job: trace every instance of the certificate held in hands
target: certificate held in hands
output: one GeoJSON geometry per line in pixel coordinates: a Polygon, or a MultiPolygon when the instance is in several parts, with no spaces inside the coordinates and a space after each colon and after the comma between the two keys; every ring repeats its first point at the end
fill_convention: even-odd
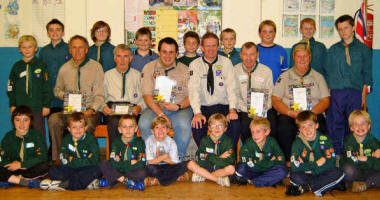
{"type": "Polygon", "coordinates": [[[296,111],[301,110],[308,110],[307,95],[307,88],[293,88],[293,92],[292,90],[293,96],[293,105],[290,105],[291,109],[296,111]]]}
{"type": "Polygon", "coordinates": [[[159,103],[163,102],[174,103],[175,95],[173,91],[173,88],[176,87],[177,82],[174,80],[173,80],[166,76],[158,76],[156,79],[155,85],[154,96],[154,100],[159,103]]]}
{"type": "Polygon", "coordinates": [[[248,103],[247,101],[248,109],[248,115],[250,118],[254,118],[254,116],[262,117],[266,117],[268,108],[268,92],[263,90],[256,89],[252,89],[252,90],[248,92],[248,99],[247,97],[248,103]]]}
{"type": "Polygon", "coordinates": [[[112,111],[111,115],[126,115],[124,114],[132,115],[133,113],[133,107],[137,105],[133,104],[132,104],[128,102],[109,102],[107,103],[108,107],[110,107],[112,111]]]}
{"type": "Polygon", "coordinates": [[[79,112],[83,110],[85,110],[83,104],[83,96],[79,91],[77,92],[70,92],[65,94],[64,97],[64,114],[70,114],[74,112],[79,112]]]}

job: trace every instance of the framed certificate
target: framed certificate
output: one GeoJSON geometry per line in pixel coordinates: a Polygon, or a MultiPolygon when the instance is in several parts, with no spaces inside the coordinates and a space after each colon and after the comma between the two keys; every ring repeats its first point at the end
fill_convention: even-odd
{"type": "Polygon", "coordinates": [[[133,104],[132,104],[128,102],[108,102],[107,105],[111,108],[112,112],[111,115],[123,115],[127,114],[132,115],[133,113],[133,107],[137,105],[133,104]]]}
{"type": "Polygon", "coordinates": [[[177,83],[177,81],[171,79],[167,76],[158,76],[156,79],[155,85],[154,96],[154,100],[159,103],[162,102],[167,102],[174,103],[175,97],[175,91],[172,89],[176,87],[177,83]]]}
{"type": "Polygon", "coordinates": [[[247,106],[248,116],[251,118],[255,117],[253,116],[265,117],[267,116],[267,112],[269,108],[268,101],[268,97],[269,99],[268,92],[270,92],[266,89],[256,89],[254,88],[247,92],[247,106]]]}
{"type": "Polygon", "coordinates": [[[79,112],[83,110],[85,110],[84,103],[83,95],[78,91],[74,92],[69,92],[64,95],[64,111],[63,109],[64,114],[70,114],[74,112],[79,112]]]}
{"type": "Polygon", "coordinates": [[[289,106],[291,110],[299,111],[306,110],[311,110],[311,103],[310,88],[302,87],[291,87],[289,90],[289,106]]]}

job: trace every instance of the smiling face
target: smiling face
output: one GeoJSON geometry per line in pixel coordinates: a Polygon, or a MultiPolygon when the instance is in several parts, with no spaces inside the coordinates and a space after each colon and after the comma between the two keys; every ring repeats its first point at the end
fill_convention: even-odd
{"type": "Polygon", "coordinates": [[[125,72],[129,67],[129,65],[133,57],[132,56],[130,51],[129,50],[117,49],[115,52],[114,56],[114,60],[116,64],[117,70],[118,68],[121,72],[125,72]]]}
{"type": "Polygon", "coordinates": [[[213,61],[217,57],[218,45],[218,40],[215,38],[205,38],[201,47],[202,50],[204,54],[204,57],[209,61],[213,61]]]}
{"type": "Polygon", "coordinates": [[[209,127],[210,134],[217,139],[219,139],[227,129],[227,128],[223,122],[219,120],[214,120],[209,124],[208,128],[209,127]]]}
{"type": "Polygon", "coordinates": [[[295,66],[297,70],[298,71],[302,73],[308,71],[311,58],[311,57],[307,51],[305,50],[299,50],[294,53],[294,60],[295,66]]]}
{"type": "Polygon", "coordinates": [[[364,117],[360,116],[356,116],[353,120],[353,122],[351,126],[350,125],[350,130],[352,131],[355,136],[360,137],[365,137],[370,129],[371,125],[366,121],[364,117]]]}
{"type": "Polygon", "coordinates": [[[171,67],[174,65],[175,61],[177,55],[176,46],[173,44],[162,43],[162,45],[159,52],[159,58],[162,63],[165,67],[171,67]]]}
{"type": "Polygon", "coordinates": [[[34,57],[36,52],[37,52],[38,49],[32,41],[23,41],[19,48],[19,49],[22,54],[24,58],[22,58],[26,61],[28,61],[34,57]]]}
{"type": "Polygon", "coordinates": [[[139,50],[144,51],[148,51],[150,48],[152,44],[152,39],[148,36],[150,35],[144,34],[141,35],[140,34],[136,40],[136,45],[137,45],[139,50]]]}
{"type": "Polygon", "coordinates": [[[276,33],[273,26],[268,25],[264,25],[262,28],[262,29],[259,34],[259,36],[261,39],[261,43],[264,45],[271,45],[273,44],[276,33]]]}
{"type": "Polygon", "coordinates": [[[250,126],[250,130],[251,132],[252,138],[255,142],[257,144],[263,144],[265,142],[266,138],[269,134],[270,133],[270,129],[265,129],[263,126],[259,125],[253,125],[255,126],[250,126]]]}
{"type": "Polygon", "coordinates": [[[82,63],[83,62],[85,58],[87,53],[88,53],[88,47],[86,43],[83,40],[79,39],[75,39],[71,41],[70,50],[70,54],[72,55],[72,59],[78,64],[82,63]]]}
{"type": "Polygon", "coordinates": [[[308,40],[312,38],[316,31],[315,27],[311,24],[307,23],[303,23],[300,29],[301,35],[302,33],[303,38],[308,40]]]}
{"type": "Polygon", "coordinates": [[[133,120],[125,119],[123,119],[118,128],[119,131],[122,135],[123,136],[128,139],[131,139],[137,131],[138,130],[138,126],[135,124],[133,120]]]}
{"type": "Polygon", "coordinates": [[[25,136],[28,131],[30,127],[31,121],[31,119],[26,115],[17,115],[19,116],[15,116],[14,119],[13,123],[17,133],[20,135],[25,136]]]}
{"type": "Polygon", "coordinates": [[[318,123],[314,123],[314,122],[310,120],[306,120],[299,125],[299,130],[301,135],[302,134],[307,140],[308,141],[314,141],[316,137],[316,131],[319,126],[318,123]]]}
{"type": "Polygon", "coordinates": [[[152,133],[157,141],[163,141],[167,135],[169,131],[169,128],[164,124],[157,124],[152,130],[151,128],[152,133]]]}
{"type": "Polygon", "coordinates": [[[188,37],[184,42],[184,47],[186,51],[186,53],[195,53],[197,50],[199,46],[199,45],[198,41],[194,38],[192,37],[188,37]]]}
{"type": "Polygon", "coordinates": [[[223,46],[226,50],[230,50],[231,51],[233,50],[236,43],[236,39],[234,34],[230,32],[226,32],[222,34],[222,37],[221,42],[223,46]]]}
{"type": "Polygon", "coordinates": [[[256,64],[257,59],[259,54],[254,47],[248,48],[244,47],[241,49],[240,56],[244,65],[248,70],[252,70],[256,64]]]}
{"type": "Polygon", "coordinates": [[[72,136],[75,141],[80,139],[84,134],[87,130],[88,126],[86,124],[84,119],[83,119],[79,121],[71,121],[69,122],[69,126],[67,127],[72,136]]]}

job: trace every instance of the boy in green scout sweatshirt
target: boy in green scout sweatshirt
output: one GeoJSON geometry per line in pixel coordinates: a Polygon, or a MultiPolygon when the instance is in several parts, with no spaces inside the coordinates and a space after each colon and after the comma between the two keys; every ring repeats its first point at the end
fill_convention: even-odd
{"type": "Polygon", "coordinates": [[[197,161],[190,161],[188,164],[188,169],[193,172],[192,182],[201,182],[207,179],[215,182],[222,186],[230,187],[230,181],[228,176],[234,174],[235,170],[234,166],[235,158],[235,154],[233,151],[233,144],[232,140],[228,136],[224,134],[227,129],[227,120],[224,115],[218,113],[211,116],[208,121],[208,129],[210,134],[206,136],[201,140],[200,145],[197,152],[197,161]]]}
{"type": "Polygon", "coordinates": [[[143,183],[145,176],[146,155],[145,154],[145,143],[141,138],[136,136],[138,128],[136,120],[132,115],[122,115],[119,121],[118,131],[122,134],[112,142],[112,146],[109,161],[105,161],[100,164],[100,168],[106,179],[102,179],[100,182],[100,186],[103,187],[109,185],[113,186],[119,182],[125,184],[127,188],[133,189],[144,190],[144,185],[143,183]]]}
{"type": "Polygon", "coordinates": [[[253,184],[257,187],[261,187],[272,186],[281,181],[287,176],[288,172],[287,168],[284,166],[285,160],[283,152],[275,139],[269,136],[271,130],[270,127],[270,122],[265,118],[259,118],[251,121],[250,126],[252,137],[247,139],[244,145],[240,151],[240,163],[236,166],[236,170],[231,182],[237,184],[245,185],[248,183],[253,184]]]}
{"type": "Polygon", "coordinates": [[[196,32],[192,31],[187,31],[189,32],[186,32],[183,38],[184,45],[185,51],[185,55],[181,56],[183,57],[178,58],[178,61],[189,67],[190,63],[201,56],[197,55],[197,49],[199,48],[200,40],[199,36],[196,32]]]}
{"type": "Polygon", "coordinates": [[[80,112],[75,112],[68,116],[68,126],[67,128],[70,133],[64,137],[61,147],[59,158],[60,158],[61,166],[52,167],[49,171],[49,175],[52,180],[46,179],[41,182],[41,189],[48,190],[62,190],[69,189],[67,190],[92,189],[98,189],[99,185],[99,179],[102,175],[98,166],[100,158],[98,144],[96,138],[91,134],[86,134],[87,126],[84,114],[80,112]]]}
{"type": "Polygon", "coordinates": [[[222,50],[218,51],[218,54],[229,58],[231,61],[233,66],[234,66],[242,62],[239,52],[240,51],[237,51],[235,47],[236,41],[236,33],[234,30],[230,28],[227,28],[223,30],[220,35],[220,41],[223,48],[222,50]]]}
{"type": "Polygon", "coordinates": [[[32,110],[27,106],[17,106],[12,114],[12,122],[15,130],[10,131],[6,134],[1,142],[0,151],[0,187],[9,187],[15,184],[32,187],[39,187],[39,182],[38,177],[46,176],[49,168],[47,160],[47,152],[46,147],[40,132],[34,129],[30,128],[33,116],[32,110]]]}
{"type": "Polygon", "coordinates": [[[23,58],[14,64],[9,75],[7,93],[9,99],[10,113],[12,114],[17,105],[29,105],[33,112],[33,127],[41,132],[43,140],[46,141],[44,117],[50,113],[50,104],[53,97],[52,89],[46,65],[41,59],[38,59],[35,55],[38,49],[36,39],[30,35],[24,35],[20,37],[18,44],[19,46],[19,50],[23,56],[23,58]]]}
{"type": "Polygon", "coordinates": [[[317,132],[318,125],[317,116],[310,111],[304,111],[299,113],[296,119],[296,123],[300,132],[294,142],[293,142],[290,161],[291,165],[290,181],[291,185],[286,188],[286,194],[296,196],[311,190],[316,196],[322,196],[327,192],[333,189],[342,181],[345,175],[342,171],[335,167],[336,156],[331,139],[324,135],[317,132]]]}
{"type": "Polygon", "coordinates": [[[369,132],[371,127],[371,120],[369,115],[366,111],[360,110],[354,110],[349,116],[348,120],[350,128],[352,132],[345,140],[341,162],[342,170],[346,173],[345,182],[352,185],[352,192],[361,192],[366,190],[367,188],[372,187],[380,188],[380,142],[369,132]]]}

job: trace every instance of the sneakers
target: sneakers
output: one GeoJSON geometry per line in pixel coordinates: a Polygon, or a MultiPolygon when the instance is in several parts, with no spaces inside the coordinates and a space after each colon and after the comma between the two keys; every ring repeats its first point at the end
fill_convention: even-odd
{"type": "Polygon", "coordinates": [[[136,182],[132,180],[128,180],[127,185],[126,183],[126,187],[127,189],[138,190],[142,191],[146,188],[145,187],[143,182],[136,182]]]}
{"type": "Polygon", "coordinates": [[[104,178],[100,180],[99,183],[99,187],[105,187],[110,186],[110,185],[107,179],[104,178]]]}
{"type": "Polygon", "coordinates": [[[193,173],[192,176],[192,182],[204,182],[205,180],[205,178],[201,176],[197,175],[199,174],[193,173]]]}
{"type": "Polygon", "coordinates": [[[7,182],[0,182],[0,188],[3,188],[7,189],[14,186],[15,184],[7,182]]]}
{"type": "Polygon", "coordinates": [[[181,182],[185,182],[189,181],[189,176],[188,172],[185,172],[184,174],[177,178],[177,181],[181,182]]]}
{"type": "Polygon", "coordinates": [[[290,185],[286,187],[286,191],[285,194],[288,195],[294,196],[298,196],[309,191],[309,187],[307,185],[305,186],[298,186],[294,185],[290,185]]]}
{"type": "Polygon", "coordinates": [[[88,190],[94,190],[99,189],[99,183],[100,183],[99,179],[94,179],[87,187],[88,190]]]}
{"type": "Polygon", "coordinates": [[[240,176],[237,175],[237,174],[233,174],[235,175],[232,175],[230,183],[240,185],[248,185],[248,181],[244,178],[240,176]]]}
{"type": "Polygon", "coordinates": [[[43,180],[42,180],[40,184],[40,188],[43,190],[57,191],[61,191],[65,190],[64,188],[60,187],[60,183],[63,182],[58,180],[45,179],[43,180]]]}
{"type": "Polygon", "coordinates": [[[228,176],[224,176],[222,177],[218,177],[217,184],[222,185],[220,186],[230,187],[230,181],[228,176]]]}
{"type": "Polygon", "coordinates": [[[157,179],[153,177],[148,177],[144,179],[144,184],[146,187],[150,186],[154,186],[159,184],[159,183],[158,179],[157,179]]]}
{"type": "Polygon", "coordinates": [[[365,182],[354,181],[352,184],[352,192],[359,193],[357,192],[362,192],[366,190],[367,190],[367,186],[366,186],[365,182]]]}
{"type": "Polygon", "coordinates": [[[334,188],[335,190],[342,191],[346,191],[347,190],[347,186],[345,182],[343,181],[341,181],[341,182],[337,184],[334,188]]]}
{"type": "Polygon", "coordinates": [[[40,183],[42,182],[38,179],[33,179],[35,180],[30,180],[28,183],[28,187],[31,188],[40,188],[40,183]]]}

